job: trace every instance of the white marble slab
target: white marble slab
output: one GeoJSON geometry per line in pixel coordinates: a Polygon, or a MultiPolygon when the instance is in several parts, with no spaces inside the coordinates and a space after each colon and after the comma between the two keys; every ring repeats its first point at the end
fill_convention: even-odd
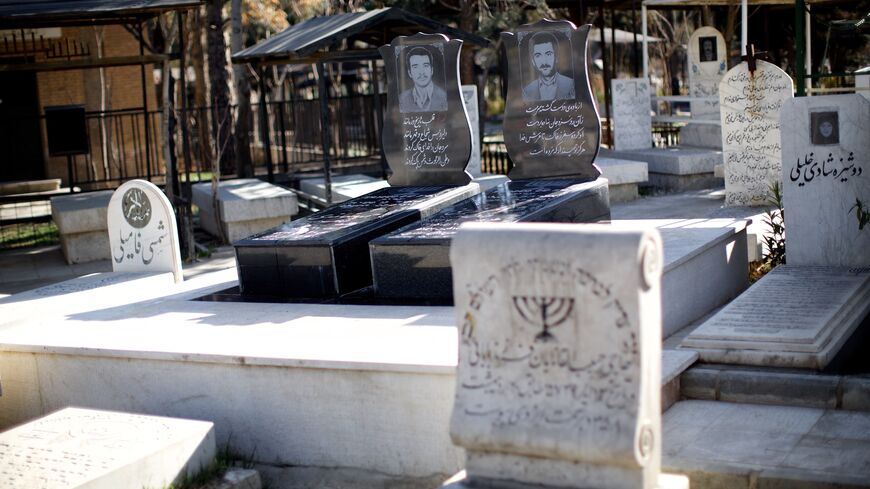
{"type": "Polygon", "coordinates": [[[648,79],[644,78],[632,78],[628,79],[615,79],[611,81],[613,98],[614,149],[621,150],[647,149],[652,147],[652,133],[650,87],[648,79]]]}
{"type": "Polygon", "coordinates": [[[51,206],[52,218],[61,234],[71,234],[95,231],[104,231],[106,227],[107,208],[112,195],[112,190],[101,191],[57,196],[51,198],[51,206]]]}
{"type": "Polygon", "coordinates": [[[603,177],[607,179],[609,185],[616,185],[645,183],[648,178],[648,164],[642,161],[604,157],[597,157],[594,163],[600,168],[603,177]]]}
{"type": "Polygon", "coordinates": [[[479,108],[478,91],[476,85],[462,85],[461,89],[464,105],[468,118],[472,133],[472,149],[468,165],[465,169],[474,177],[478,177],[482,175],[481,160],[481,148],[480,125],[479,108]]]}
{"type": "Polygon", "coordinates": [[[187,420],[76,408],[69,407],[0,434],[0,489],[38,488],[43,489],[67,489],[102,488],[135,489],[165,487],[186,477],[191,477],[214,460],[216,452],[212,422],[187,420]]]}
{"type": "Polygon", "coordinates": [[[689,79],[689,94],[693,97],[717,97],[716,101],[690,101],[690,107],[692,118],[699,119],[711,119],[715,120],[719,118],[719,104],[718,97],[719,83],[727,70],[727,59],[728,55],[724,38],[720,32],[713,27],[705,26],[694,31],[690,37],[688,47],[689,79]]]}
{"type": "Polygon", "coordinates": [[[662,244],[657,232],[649,229],[615,229],[607,225],[511,224],[464,224],[451,245],[456,320],[460,336],[456,394],[450,432],[453,441],[467,450],[467,477],[553,486],[624,488],[654,488],[659,474],[661,353],[660,285],[663,265],[662,244]]]}
{"type": "Polygon", "coordinates": [[[824,368],[870,310],[870,270],[785,265],[781,265],[769,273],[740,296],[688,335],[682,343],[683,347],[698,350],[703,361],[789,367],[824,368]]]}
{"type": "Polygon", "coordinates": [[[779,116],[784,102],[793,96],[793,82],[781,68],[762,60],[756,60],[756,71],[750,73],[747,62],[742,62],[727,72],[719,85],[719,90],[724,158],[724,170],[726,197],[725,206],[757,206],[769,204],[771,185],[782,182],[782,153],[779,116]]]}
{"type": "Polygon", "coordinates": [[[449,422],[455,390],[458,339],[453,307],[375,306],[206,302],[192,299],[238,285],[234,268],[200,275],[175,285],[169,273],[118,280],[119,274],[108,273],[72,280],[63,286],[13,295],[0,300],[0,373],[3,391],[0,397],[0,430],[64,406],[79,405],[215,421],[219,447],[229,443],[243,454],[256,450],[257,458],[306,470],[312,467],[333,467],[340,460],[343,467],[398,477],[418,478],[452,474],[462,468],[463,451],[449,441],[449,422]]]}
{"type": "Polygon", "coordinates": [[[143,180],[131,180],[121,185],[114,193],[109,203],[107,214],[109,239],[113,270],[127,272],[172,272],[177,282],[183,281],[178,233],[174,211],[168,199],[158,187],[151,183],[143,180]]]}
{"type": "Polygon", "coordinates": [[[217,209],[213,200],[212,187],[210,181],[192,185],[192,202],[198,207],[201,227],[214,236],[221,236],[231,243],[248,236],[271,228],[287,222],[299,212],[298,199],[295,193],[279,186],[256,179],[238,179],[219,182],[218,190],[217,209]]]}
{"type": "Polygon", "coordinates": [[[787,101],[781,113],[783,156],[783,192],[788,264],[811,265],[861,267],[870,267],[870,227],[860,231],[854,206],[859,198],[866,208],[870,207],[870,109],[870,100],[856,94],[842,95],[799,97],[787,101]]]}

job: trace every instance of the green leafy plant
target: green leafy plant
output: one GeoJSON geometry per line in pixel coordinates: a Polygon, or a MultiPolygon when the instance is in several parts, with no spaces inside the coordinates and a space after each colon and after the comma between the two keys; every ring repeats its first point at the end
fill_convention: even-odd
{"type": "Polygon", "coordinates": [[[860,199],[856,198],[856,203],[849,210],[850,213],[854,208],[856,211],[856,217],[858,221],[859,230],[863,230],[866,225],[870,222],[870,209],[864,206],[863,202],[860,199]]]}
{"type": "Polygon", "coordinates": [[[767,211],[763,221],[770,229],[770,234],[767,234],[763,237],[768,248],[768,254],[765,261],[769,264],[771,269],[780,264],[786,264],[786,254],[784,230],[784,212],[782,194],[782,190],[779,182],[774,182],[770,187],[770,193],[768,202],[776,208],[767,211]]]}
{"type": "Polygon", "coordinates": [[[774,207],[765,213],[763,221],[768,227],[770,232],[763,235],[768,252],[764,259],[750,263],[750,280],[754,282],[778,265],[786,263],[785,231],[784,222],[784,212],[781,185],[775,181],[770,187],[768,202],[774,207]]]}

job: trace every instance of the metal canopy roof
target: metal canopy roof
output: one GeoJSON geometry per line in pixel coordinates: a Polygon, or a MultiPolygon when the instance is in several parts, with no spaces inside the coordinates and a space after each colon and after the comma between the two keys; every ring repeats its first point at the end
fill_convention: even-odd
{"type": "Polygon", "coordinates": [[[446,25],[428,18],[410,13],[398,8],[384,8],[375,10],[316,17],[290,27],[279,34],[241,51],[232,57],[234,63],[252,62],[265,63],[273,62],[302,63],[330,60],[336,61],[348,59],[373,59],[379,56],[375,49],[361,50],[353,49],[336,52],[322,52],[337,46],[338,42],[345,39],[358,40],[375,47],[388,43],[396,36],[411,35],[421,31],[439,33],[480,46],[489,46],[489,41],[481,37],[446,25]]]}
{"type": "Polygon", "coordinates": [[[85,21],[106,20],[152,15],[167,11],[196,7],[205,3],[205,0],[0,0],[0,27],[20,27],[41,26],[85,21]]]}
{"type": "MultiPolygon", "coordinates": [[[[642,4],[648,8],[667,7],[687,7],[708,5],[713,6],[740,5],[740,0],[643,0],[642,4]]],[[[794,5],[794,0],[747,0],[747,4],[755,6],[760,5],[794,5]]],[[[839,3],[837,0],[805,0],[805,4],[839,3]]]]}

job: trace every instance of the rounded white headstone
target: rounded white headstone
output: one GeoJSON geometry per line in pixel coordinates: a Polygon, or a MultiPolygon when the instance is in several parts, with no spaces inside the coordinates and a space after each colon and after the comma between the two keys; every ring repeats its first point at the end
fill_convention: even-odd
{"type": "Polygon", "coordinates": [[[793,97],[793,84],[791,79],[782,69],[768,62],[757,60],[755,73],[750,73],[747,62],[743,62],[728,71],[720,83],[719,90],[724,158],[724,171],[726,195],[725,206],[746,206],[765,205],[769,203],[770,187],[775,182],[782,183],[782,148],[779,116],[785,101],[793,97]]]}
{"type": "Polygon", "coordinates": [[[173,272],[176,282],[183,281],[180,253],[180,249],[175,216],[169,200],[157,186],[145,180],[131,180],[120,186],[114,193],[109,203],[107,215],[110,246],[113,271],[144,272],[173,272]]]}
{"type": "MultiPolygon", "coordinates": [[[[728,55],[724,39],[721,33],[713,27],[701,27],[693,32],[690,38],[688,46],[689,78],[689,94],[693,98],[718,97],[718,89],[720,80],[726,72],[728,55]]],[[[719,111],[719,103],[718,98],[714,101],[691,101],[691,113],[693,119],[718,119],[719,111]]]]}

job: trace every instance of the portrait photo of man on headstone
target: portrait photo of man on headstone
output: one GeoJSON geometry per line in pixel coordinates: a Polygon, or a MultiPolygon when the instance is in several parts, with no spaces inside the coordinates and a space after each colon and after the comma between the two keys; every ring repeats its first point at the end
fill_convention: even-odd
{"type": "Polygon", "coordinates": [[[560,54],[564,49],[568,54],[570,50],[569,38],[556,31],[539,31],[529,35],[527,43],[529,64],[533,70],[523,70],[525,76],[529,76],[533,71],[534,79],[523,85],[523,101],[530,102],[558,100],[576,98],[573,67],[570,63],[562,67],[562,71],[567,72],[567,75],[560,72],[560,54]],[[564,46],[560,46],[563,37],[564,46]]]}
{"type": "Polygon", "coordinates": [[[813,145],[831,145],[839,143],[839,134],[838,113],[835,111],[820,111],[810,113],[811,121],[811,140],[813,145]]]}
{"type": "Polygon", "coordinates": [[[711,62],[717,60],[717,41],[716,37],[711,36],[709,37],[700,37],[698,41],[699,43],[700,62],[711,62]]]}
{"type": "Polygon", "coordinates": [[[397,78],[403,81],[403,87],[409,87],[400,92],[399,105],[400,113],[425,112],[441,112],[447,110],[447,97],[443,85],[444,69],[442,56],[431,46],[411,46],[397,53],[401,62],[397,63],[399,73],[397,78]],[[440,80],[441,84],[435,83],[436,78],[440,80]],[[403,71],[407,76],[403,76],[403,71]]]}

